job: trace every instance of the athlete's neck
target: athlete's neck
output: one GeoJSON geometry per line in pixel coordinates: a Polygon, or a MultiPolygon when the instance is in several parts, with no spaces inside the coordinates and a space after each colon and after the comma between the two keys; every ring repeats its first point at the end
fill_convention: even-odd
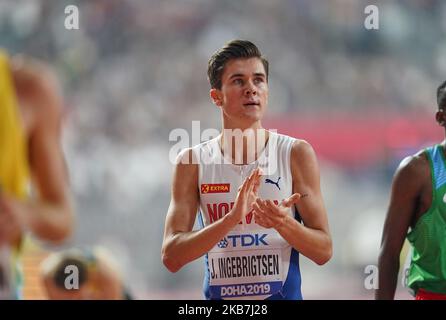
{"type": "Polygon", "coordinates": [[[242,164],[249,164],[256,161],[265,148],[269,138],[269,131],[261,127],[259,128],[247,128],[243,130],[239,128],[231,129],[223,128],[220,138],[220,148],[226,159],[231,159],[233,164],[241,165],[242,164]]]}

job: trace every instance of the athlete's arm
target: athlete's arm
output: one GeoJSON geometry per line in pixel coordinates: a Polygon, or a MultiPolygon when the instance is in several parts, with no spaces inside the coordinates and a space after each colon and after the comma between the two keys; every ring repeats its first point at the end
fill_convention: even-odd
{"type": "Polygon", "coordinates": [[[61,129],[62,99],[55,78],[51,73],[40,66],[36,66],[31,62],[25,62],[19,65],[11,65],[16,84],[19,101],[27,108],[32,108],[33,123],[28,142],[29,157],[31,177],[33,184],[34,197],[26,201],[20,201],[4,195],[1,200],[4,211],[16,220],[15,224],[22,230],[28,230],[40,239],[58,243],[67,238],[72,232],[74,216],[69,195],[67,171],[60,143],[61,129]]]}
{"type": "Polygon", "coordinates": [[[256,223],[266,228],[275,228],[290,245],[301,253],[320,265],[324,264],[331,258],[332,252],[332,243],[328,225],[327,217],[321,193],[320,186],[319,169],[313,149],[307,142],[300,140],[294,143],[291,155],[291,168],[293,179],[293,190],[294,194],[279,205],[274,204],[271,200],[266,200],[257,199],[253,205],[256,223]],[[288,214],[290,208],[297,205],[299,212],[304,224],[300,223],[288,214]]]}
{"type": "MultiPolygon", "coordinates": [[[[37,190],[37,197],[25,204],[27,211],[27,226],[38,238],[55,242],[64,241],[72,233],[74,222],[74,216],[69,189],[68,174],[61,144],[61,134],[63,102],[56,79],[49,70],[31,70],[29,77],[29,93],[33,103],[33,107],[37,110],[35,125],[29,141],[29,155],[32,178],[37,190]]],[[[30,65],[23,68],[31,68],[30,65]]]]}
{"type": "Polygon", "coordinates": [[[171,272],[175,272],[188,263],[200,257],[212,249],[230,230],[234,228],[250,210],[249,199],[249,195],[253,190],[259,176],[254,177],[254,173],[249,177],[245,181],[241,188],[232,210],[222,218],[207,226],[197,231],[192,231],[199,203],[198,184],[198,165],[192,163],[192,151],[189,149],[180,156],[180,159],[189,158],[188,163],[181,163],[184,161],[178,161],[174,171],[171,200],[166,219],[164,238],[162,248],[162,259],[164,264],[171,272]]]}
{"type": "Polygon", "coordinates": [[[375,290],[375,299],[393,299],[396,287],[398,274],[400,266],[400,254],[408,229],[416,211],[423,184],[427,159],[426,160],[422,155],[405,158],[401,163],[395,174],[392,185],[390,203],[388,208],[382,236],[381,249],[379,257],[379,289],[375,290]]]}
{"type": "Polygon", "coordinates": [[[315,153],[311,145],[302,140],[297,140],[293,145],[291,155],[291,168],[293,179],[293,192],[303,195],[308,195],[299,200],[296,205],[303,221],[303,225],[293,218],[287,215],[288,222],[282,224],[278,231],[296,250],[320,265],[325,264],[332,257],[332,242],[329,230],[327,215],[322,196],[320,185],[320,173],[315,153]]]}

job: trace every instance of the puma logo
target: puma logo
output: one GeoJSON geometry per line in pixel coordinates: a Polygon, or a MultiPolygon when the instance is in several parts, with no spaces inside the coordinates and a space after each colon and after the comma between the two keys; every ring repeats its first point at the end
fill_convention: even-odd
{"type": "Polygon", "coordinates": [[[272,180],[267,178],[265,181],[266,184],[272,184],[276,185],[279,190],[281,190],[279,184],[279,182],[281,178],[280,176],[277,181],[277,182],[272,181],[272,180]]]}

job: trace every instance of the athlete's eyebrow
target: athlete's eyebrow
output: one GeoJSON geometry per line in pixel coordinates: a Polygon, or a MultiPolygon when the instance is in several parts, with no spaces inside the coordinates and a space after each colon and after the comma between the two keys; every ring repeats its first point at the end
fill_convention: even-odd
{"type": "MultiPolygon", "coordinates": [[[[244,77],[245,75],[246,74],[238,73],[234,73],[236,74],[232,74],[229,78],[230,79],[238,77],[244,77]]],[[[261,77],[266,78],[266,75],[265,74],[261,72],[258,72],[253,74],[256,77],[261,77]]]]}
{"type": "Polygon", "coordinates": [[[228,78],[230,79],[238,77],[243,77],[246,75],[239,73],[237,73],[232,75],[228,78]]]}

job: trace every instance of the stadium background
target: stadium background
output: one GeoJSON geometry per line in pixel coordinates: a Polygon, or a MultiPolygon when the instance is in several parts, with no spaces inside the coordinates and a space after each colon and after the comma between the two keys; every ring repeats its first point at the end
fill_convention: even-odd
{"type": "MultiPolygon", "coordinates": [[[[264,124],[281,132],[309,140],[317,152],[322,172],[322,183],[334,244],[334,257],[326,266],[319,267],[302,257],[303,293],[306,299],[370,299],[374,293],[364,287],[366,265],[376,265],[392,174],[400,160],[420,148],[442,139],[442,130],[434,123],[435,89],[446,77],[446,47],[443,41],[446,29],[446,2],[440,0],[372,1],[337,0],[248,0],[244,1],[170,0],[83,0],[1,0],[0,5],[0,46],[12,53],[26,53],[51,63],[61,81],[66,102],[63,143],[76,202],[78,223],[75,235],[64,247],[99,245],[109,248],[120,263],[127,282],[137,297],[143,299],[201,299],[203,264],[202,258],[173,275],[163,267],[160,257],[164,220],[169,201],[172,166],[167,159],[174,142],[169,141],[169,133],[177,127],[191,131],[192,120],[200,120],[202,129],[219,127],[219,111],[209,101],[206,69],[209,56],[227,41],[236,38],[249,39],[257,44],[270,61],[270,104],[264,124]],[[379,7],[380,30],[364,29],[364,9],[369,3],[379,7]],[[65,5],[77,5],[80,13],[80,30],[65,30],[65,5]]],[[[41,244],[29,246],[25,256],[26,298],[44,299],[36,272],[39,261],[51,250],[61,249],[41,244]]],[[[410,298],[400,281],[396,297],[403,299],[410,298]]]]}

